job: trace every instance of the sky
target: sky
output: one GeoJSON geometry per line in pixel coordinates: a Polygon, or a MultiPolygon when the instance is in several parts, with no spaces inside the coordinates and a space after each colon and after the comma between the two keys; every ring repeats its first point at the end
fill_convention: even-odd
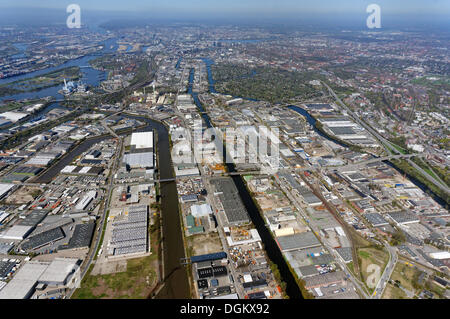
{"type": "Polygon", "coordinates": [[[154,10],[161,11],[167,11],[171,10],[179,12],[184,11],[189,12],[212,13],[227,12],[232,13],[238,11],[252,13],[290,13],[294,12],[333,13],[357,13],[366,8],[368,4],[374,3],[379,5],[385,12],[390,14],[413,13],[434,14],[432,13],[446,14],[450,14],[450,1],[446,0],[327,0],[213,0],[99,0],[36,0],[1,0],[0,5],[2,8],[13,7],[65,8],[69,4],[74,3],[80,5],[81,9],[92,10],[101,10],[150,12],[154,10]]]}
{"type": "Polygon", "coordinates": [[[380,5],[382,17],[399,17],[413,25],[417,21],[450,20],[450,0],[298,0],[0,0],[0,19],[2,18],[2,14],[10,19],[17,17],[21,19],[28,19],[34,15],[37,20],[52,11],[56,14],[65,14],[65,9],[70,3],[78,4],[83,12],[103,11],[115,16],[136,15],[152,17],[162,17],[182,19],[213,19],[218,18],[258,20],[283,19],[291,21],[319,17],[335,20],[355,19],[364,22],[369,14],[365,12],[368,5],[373,3],[380,5]],[[42,9],[31,12],[35,8],[42,9]],[[14,8],[14,14],[9,14],[14,8]],[[39,12],[41,17],[37,17],[39,12]],[[27,14],[27,18],[23,18],[27,14]]]}

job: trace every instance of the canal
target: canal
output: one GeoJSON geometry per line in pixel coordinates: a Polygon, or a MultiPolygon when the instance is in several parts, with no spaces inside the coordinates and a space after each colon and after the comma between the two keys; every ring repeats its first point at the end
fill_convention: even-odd
{"type": "MultiPolygon", "coordinates": [[[[190,297],[190,292],[189,279],[186,268],[179,263],[185,256],[184,244],[182,234],[182,227],[180,219],[176,183],[173,181],[169,182],[160,183],[160,193],[161,197],[163,256],[164,274],[164,285],[156,297],[162,299],[185,299],[190,297]]],[[[142,116],[127,114],[122,114],[123,116],[145,122],[146,126],[133,130],[133,132],[140,132],[153,130],[156,134],[159,177],[162,179],[170,179],[174,177],[173,166],[171,156],[168,129],[161,123],[142,116]]],[[[77,146],[35,180],[36,183],[49,183],[64,167],[72,162],[72,160],[86,151],[95,144],[107,139],[113,138],[113,136],[108,134],[87,139],[77,146]]],[[[119,135],[129,135],[131,132],[124,132],[119,135]]]]}
{"type": "MultiPolygon", "coordinates": [[[[157,299],[185,299],[190,298],[190,289],[188,273],[185,267],[181,265],[181,259],[185,257],[185,253],[179,209],[178,195],[175,181],[160,183],[161,206],[162,218],[162,230],[164,273],[164,287],[158,292],[157,299]]],[[[124,116],[146,122],[148,126],[135,130],[136,132],[153,130],[157,136],[157,150],[159,175],[160,179],[170,179],[174,177],[173,163],[172,162],[169,135],[166,126],[161,123],[148,118],[135,115],[123,114],[124,116]]]]}
{"type": "Polygon", "coordinates": [[[70,164],[75,158],[85,152],[95,144],[107,139],[112,138],[112,135],[101,135],[103,136],[98,136],[91,138],[85,140],[71,150],[60,159],[52,166],[43,173],[33,180],[34,183],[50,183],[55,176],[66,166],[70,164]]]}
{"type": "MultiPolygon", "coordinates": [[[[260,236],[269,259],[275,264],[277,265],[281,278],[286,284],[286,294],[292,299],[304,299],[294,277],[275,240],[267,227],[266,228],[265,222],[253,200],[241,176],[239,175],[235,175],[231,177],[237,189],[241,199],[250,217],[260,236]]],[[[204,113],[204,109],[203,106],[199,100],[196,92],[193,92],[192,88],[194,76],[194,70],[191,68],[189,79],[188,91],[192,96],[197,107],[202,112],[202,116],[206,123],[207,127],[211,127],[211,122],[208,115],[204,113]]],[[[208,78],[210,91],[215,93],[213,80],[210,67],[213,62],[208,59],[203,59],[207,65],[208,78]]],[[[224,146],[224,161],[229,172],[234,172],[236,171],[234,163],[226,163],[226,150],[224,146]]]]}
{"type": "MultiPolygon", "coordinates": [[[[426,185],[413,176],[404,172],[404,171],[391,162],[387,160],[383,162],[393,168],[401,174],[406,176],[413,184],[419,188],[424,192],[429,193],[436,202],[444,208],[445,208],[446,204],[445,200],[439,196],[434,192],[426,185]]],[[[308,122],[319,135],[341,146],[348,148],[348,146],[344,145],[340,141],[333,138],[324,134],[319,130],[315,127],[316,120],[308,111],[298,106],[291,105],[287,107],[300,114],[305,117],[308,122]]]]}
{"type": "Polygon", "coordinates": [[[336,139],[334,139],[330,136],[328,136],[318,129],[317,130],[316,124],[316,120],[313,116],[312,117],[308,111],[298,106],[293,105],[289,105],[288,108],[300,114],[305,117],[307,121],[312,127],[317,134],[339,145],[343,147],[348,148],[349,147],[336,139]]]}
{"type": "MultiPolygon", "coordinates": [[[[162,299],[185,299],[190,297],[190,289],[189,280],[186,268],[180,264],[180,260],[185,257],[184,244],[182,234],[182,227],[179,212],[177,187],[175,182],[165,182],[160,184],[162,222],[164,278],[164,285],[156,297],[162,299]]],[[[26,79],[71,66],[81,66],[83,75],[82,81],[89,86],[96,86],[106,78],[106,72],[96,70],[89,66],[89,61],[103,54],[113,52],[117,49],[117,38],[110,38],[103,43],[103,48],[100,53],[89,55],[68,61],[61,65],[5,79],[0,79],[0,85],[13,82],[19,80],[26,79]]],[[[144,121],[147,125],[134,131],[145,131],[152,130],[156,132],[158,165],[160,179],[169,179],[174,177],[173,165],[172,163],[168,130],[162,123],[137,115],[123,114],[124,116],[144,121]]],[[[49,183],[64,167],[72,162],[74,158],[86,151],[95,144],[103,140],[113,138],[111,135],[102,135],[85,140],[71,150],[67,154],[41,175],[36,178],[35,183],[49,183]]],[[[20,99],[51,96],[57,99],[63,98],[58,92],[60,85],[43,90],[7,96],[1,99],[20,99]]],[[[40,116],[55,107],[61,107],[55,102],[50,104],[33,116],[40,116]]]]}

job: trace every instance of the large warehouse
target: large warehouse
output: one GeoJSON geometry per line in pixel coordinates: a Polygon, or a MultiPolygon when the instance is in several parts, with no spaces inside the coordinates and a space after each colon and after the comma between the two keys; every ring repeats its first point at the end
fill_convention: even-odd
{"type": "Polygon", "coordinates": [[[136,149],[153,148],[153,133],[154,132],[151,131],[147,132],[142,132],[132,133],[131,137],[131,141],[130,145],[135,147],[136,149]]]}
{"type": "Polygon", "coordinates": [[[1,199],[7,195],[10,191],[14,189],[17,185],[13,184],[5,183],[0,183],[0,199],[1,199]]]}
{"type": "Polygon", "coordinates": [[[29,298],[33,295],[35,288],[39,283],[46,284],[53,287],[60,287],[66,285],[76,271],[79,267],[79,260],[72,258],[56,258],[51,262],[45,262],[33,261],[27,262],[21,267],[13,278],[0,292],[0,299],[25,299],[29,298]]]}
{"type": "Polygon", "coordinates": [[[153,168],[154,166],[154,153],[152,152],[144,152],[142,153],[137,153],[125,154],[123,159],[124,163],[128,165],[131,168],[153,168]]]}

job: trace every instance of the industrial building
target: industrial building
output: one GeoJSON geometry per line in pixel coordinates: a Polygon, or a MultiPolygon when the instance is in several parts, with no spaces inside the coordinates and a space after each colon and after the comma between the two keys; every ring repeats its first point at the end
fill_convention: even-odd
{"type": "Polygon", "coordinates": [[[414,223],[419,223],[419,218],[414,213],[405,211],[401,211],[399,212],[391,212],[386,215],[390,217],[391,221],[392,220],[398,225],[402,225],[414,223]]]}
{"type": "Polygon", "coordinates": [[[50,243],[52,243],[64,238],[65,236],[64,232],[61,227],[57,227],[57,228],[52,229],[41,233],[31,237],[24,243],[22,245],[22,249],[26,250],[37,249],[46,245],[50,243]]]}
{"type": "Polygon", "coordinates": [[[193,205],[190,207],[191,213],[191,215],[195,218],[204,217],[208,216],[213,213],[212,212],[211,206],[208,204],[203,204],[199,205],[193,205]]]}
{"type": "Polygon", "coordinates": [[[18,186],[14,184],[0,183],[0,199],[2,199],[7,195],[18,186]]]}
{"type": "Polygon", "coordinates": [[[179,111],[183,112],[187,112],[192,111],[197,109],[196,105],[194,104],[193,104],[191,96],[188,94],[177,95],[177,107],[179,111]]]}
{"type": "Polygon", "coordinates": [[[5,231],[1,234],[0,238],[4,239],[13,240],[22,240],[28,236],[32,231],[34,227],[23,225],[15,225],[5,231]]]}
{"type": "Polygon", "coordinates": [[[14,123],[30,115],[27,113],[15,112],[11,111],[7,111],[0,114],[0,118],[3,118],[8,120],[14,123]]]}
{"type": "Polygon", "coordinates": [[[24,264],[9,283],[0,291],[0,299],[27,299],[32,296],[38,284],[43,284],[51,286],[65,286],[79,266],[79,260],[70,258],[56,258],[51,262],[45,262],[31,261],[24,264]]]}
{"type": "Polygon", "coordinates": [[[39,283],[45,284],[51,286],[62,286],[66,285],[72,274],[79,268],[79,264],[80,260],[73,258],[55,258],[46,269],[39,279],[39,283]]]}
{"type": "Polygon", "coordinates": [[[132,205],[128,207],[128,212],[125,212],[126,218],[113,223],[112,236],[111,240],[112,252],[113,256],[141,253],[147,253],[149,241],[148,230],[148,205],[132,205]]]}
{"type": "Polygon", "coordinates": [[[97,192],[92,190],[93,191],[90,191],[79,201],[75,207],[75,210],[85,210],[87,207],[97,195],[97,192]]]}
{"type": "Polygon", "coordinates": [[[78,249],[87,248],[90,246],[95,228],[95,223],[88,223],[86,224],[77,224],[71,237],[69,241],[68,245],[63,245],[58,248],[60,249],[78,249]]]}
{"type": "Polygon", "coordinates": [[[384,226],[389,224],[383,217],[383,216],[378,213],[368,213],[364,215],[364,216],[370,224],[375,227],[384,226]]]}
{"type": "Polygon", "coordinates": [[[293,235],[278,237],[276,239],[280,248],[283,252],[288,251],[300,249],[310,248],[320,246],[321,244],[314,234],[313,232],[306,232],[302,233],[298,233],[293,235]]]}
{"type": "Polygon", "coordinates": [[[211,180],[211,184],[215,185],[216,191],[215,195],[219,198],[224,210],[226,218],[229,224],[236,225],[250,222],[249,216],[243,204],[236,188],[231,178],[225,179],[215,179],[211,180]]]}
{"type": "Polygon", "coordinates": [[[136,149],[143,149],[152,148],[154,147],[153,140],[153,133],[154,132],[151,131],[147,132],[139,132],[133,133],[132,132],[130,145],[136,149]]]}
{"type": "Polygon", "coordinates": [[[123,161],[128,166],[133,169],[136,168],[153,168],[154,166],[154,153],[152,152],[143,152],[141,153],[136,153],[124,154],[123,161]]]}
{"type": "Polygon", "coordinates": [[[348,263],[352,261],[353,261],[352,252],[352,248],[350,247],[338,247],[340,248],[335,248],[336,251],[344,263],[348,263]]]}
{"type": "Polygon", "coordinates": [[[20,221],[20,225],[35,227],[40,223],[42,222],[49,212],[48,210],[40,210],[36,209],[31,212],[31,213],[27,215],[21,216],[19,217],[23,220],[20,221]]]}
{"type": "Polygon", "coordinates": [[[19,270],[13,278],[0,292],[0,299],[26,299],[31,297],[37,284],[40,277],[42,275],[49,265],[49,263],[35,262],[32,261],[24,264],[19,270]]]}
{"type": "Polygon", "coordinates": [[[324,274],[322,274],[305,278],[304,277],[305,287],[307,289],[312,289],[318,287],[328,286],[329,285],[342,283],[344,280],[345,276],[344,272],[340,271],[335,271],[337,272],[331,272],[324,274]]]}

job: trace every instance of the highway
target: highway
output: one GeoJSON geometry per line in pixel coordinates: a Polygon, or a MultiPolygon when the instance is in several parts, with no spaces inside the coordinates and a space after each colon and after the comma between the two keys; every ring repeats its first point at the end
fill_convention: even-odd
{"type": "Polygon", "coordinates": [[[412,160],[408,159],[408,163],[412,166],[424,176],[431,182],[436,186],[448,193],[450,192],[450,190],[446,185],[444,186],[443,182],[436,179],[427,172],[424,170],[414,162],[412,160]]]}
{"type": "MultiPolygon", "coordinates": [[[[389,155],[392,151],[396,154],[401,154],[394,146],[394,144],[386,139],[377,132],[363,121],[359,117],[358,115],[348,108],[329,86],[325,83],[321,81],[322,84],[328,89],[330,93],[335,99],[342,108],[344,108],[353,119],[354,121],[364,128],[370,133],[377,139],[378,139],[385,149],[389,155]]],[[[410,160],[407,162],[412,165],[416,169],[427,179],[439,188],[444,191],[448,193],[450,189],[442,184],[437,180],[410,160]]],[[[420,155],[415,154],[416,157],[420,155]]],[[[422,153],[421,156],[425,156],[422,153]]]]}
{"type": "MultiPolygon", "coordinates": [[[[385,149],[388,155],[389,154],[391,153],[389,149],[388,145],[392,147],[392,143],[387,140],[371,127],[361,120],[358,115],[354,113],[351,109],[346,106],[342,101],[328,85],[324,82],[320,81],[328,90],[342,108],[346,110],[348,114],[352,117],[354,121],[364,128],[370,133],[377,139],[378,139],[385,149]]],[[[399,151],[394,148],[393,148],[395,153],[400,153],[399,151]]]]}

